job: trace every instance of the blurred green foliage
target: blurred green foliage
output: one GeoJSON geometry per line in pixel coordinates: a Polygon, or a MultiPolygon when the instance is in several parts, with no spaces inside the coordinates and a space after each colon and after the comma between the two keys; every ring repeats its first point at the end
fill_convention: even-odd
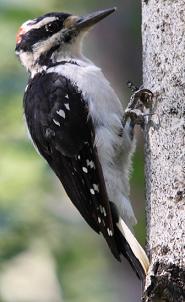
{"type": "MultiPolygon", "coordinates": [[[[1,114],[0,121],[0,226],[0,269],[4,268],[9,260],[28,248],[32,241],[36,239],[47,244],[56,262],[57,275],[64,291],[64,298],[68,301],[86,301],[90,302],[99,301],[116,301],[113,287],[108,277],[109,263],[109,257],[104,257],[105,253],[102,248],[100,238],[92,234],[87,226],[79,223],[79,218],[73,222],[69,219],[65,219],[65,213],[57,216],[55,210],[50,209],[55,206],[55,200],[59,200],[62,193],[60,190],[55,191],[57,181],[45,163],[36,153],[27,137],[24,122],[22,106],[22,98],[27,79],[27,75],[16,59],[14,52],[16,31],[24,21],[49,11],[63,10],[81,14],[99,8],[117,5],[123,10],[123,5],[118,1],[95,1],[66,1],[52,0],[32,1],[0,0],[0,29],[1,33],[0,62],[0,110],[1,114]],[[48,199],[52,207],[48,206],[48,199]]],[[[143,164],[142,151],[138,151],[134,159],[135,169],[132,182],[135,189],[133,195],[142,198],[143,182],[143,164]]],[[[133,32],[133,36],[138,35],[139,31],[138,11],[135,11],[136,17],[134,22],[130,22],[130,27],[133,32]]],[[[144,243],[143,227],[145,219],[141,219],[137,233],[144,243]]],[[[112,57],[116,60],[122,60],[116,56],[116,48],[112,57]]],[[[102,57],[106,63],[105,53],[101,53],[102,57]]],[[[113,24],[108,28],[113,30],[113,24]]],[[[123,41],[118,41],[120,46],[123,41]]],[[[120,39],[119,32],[116,32],[120,39]]]]}

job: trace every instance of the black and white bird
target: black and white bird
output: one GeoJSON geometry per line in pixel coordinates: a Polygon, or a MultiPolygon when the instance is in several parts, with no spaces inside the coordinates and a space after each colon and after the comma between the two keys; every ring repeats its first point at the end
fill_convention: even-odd
{"type": "Polygon", "coordinates": [[[132,233],[131,227],[137,222],[129,198],[129,173],[131,166],[131,158],[135,148],[134,140],[130,134],[129,124],[123,125],[122,121],[124,112],[120,101],[99,67],[95,65],[88,59],[82,55],[82,42],[87,32],[98,22],[115,11],[115,7],[80,17],[65,13],[49,13],[35,19],[27,21],[21,26],[16,38],[16,53],[27,70],[30,76],[24,97],[24,110],[27,126],[33,142],[35,146],[59,178],[67,194],[88,224],[98,233],[102,234],[116,259],[120,260],[121,254],[126,257],[139,277],[143,279],[148,269],[149,262],[145,252],[132,233]]]}

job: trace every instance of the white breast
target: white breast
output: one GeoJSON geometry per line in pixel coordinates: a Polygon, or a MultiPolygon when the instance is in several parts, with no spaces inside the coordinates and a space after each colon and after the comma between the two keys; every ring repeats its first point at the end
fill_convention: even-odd
{"type": "Polygon", "coordinates": [[[101,71],[101,69],[89,62],[77,61],[80,66],[73,64],[58,65],[58,66],[48,69],[48,72],[56,72],[62,75],[71,80],[72,84],[73,82],[83,94],[85,100],[88,102],[91,114],[93,118],[105,119],[105,115],[108,113],[118,114],[119,116],[123,116],[123,111],[122,106],[118,98],[108,82],[101,71]]]}

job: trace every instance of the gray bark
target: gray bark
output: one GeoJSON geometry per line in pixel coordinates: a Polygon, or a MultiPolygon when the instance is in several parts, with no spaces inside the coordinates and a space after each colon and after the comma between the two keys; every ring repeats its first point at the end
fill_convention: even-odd
{"type": "Polygon", "coordinates": [[[184,121],[185,107],[185,0],[142,0],[142,9],[143,61],[143,81],[144,87],[150,89],[154,94],[154,101],[152,111],[154,113],[147,123],[145,130],[145,165],[146,187],[147,215],[148,251],[151,260],[151,264],[146,282],[145,291],[143,301],[172,301],[176,302],[181,301],[185,302],[185,125],[184,121]]]}

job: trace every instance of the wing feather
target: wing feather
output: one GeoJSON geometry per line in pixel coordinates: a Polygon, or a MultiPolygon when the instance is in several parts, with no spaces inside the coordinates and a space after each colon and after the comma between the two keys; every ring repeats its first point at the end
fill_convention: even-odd
{"type": "Polygon", "coordinates": [[[48,74],[41,74],[32,79],[24,98],[24,106],[26,119],[31,136],[39,151],[47,161],[62,183],[69,197],[89,225],[97,232],[101,232],[105,238],[115,257],[119,260],[119,253],[114,236],[114,229],[111,211],[104,180],[102,169],[98,157],[97,149],[94,144],[95,135],[93,122],[89,114],[87,103],[82,94],[71,82],[64,77],[54,73],[48,74]]]}

